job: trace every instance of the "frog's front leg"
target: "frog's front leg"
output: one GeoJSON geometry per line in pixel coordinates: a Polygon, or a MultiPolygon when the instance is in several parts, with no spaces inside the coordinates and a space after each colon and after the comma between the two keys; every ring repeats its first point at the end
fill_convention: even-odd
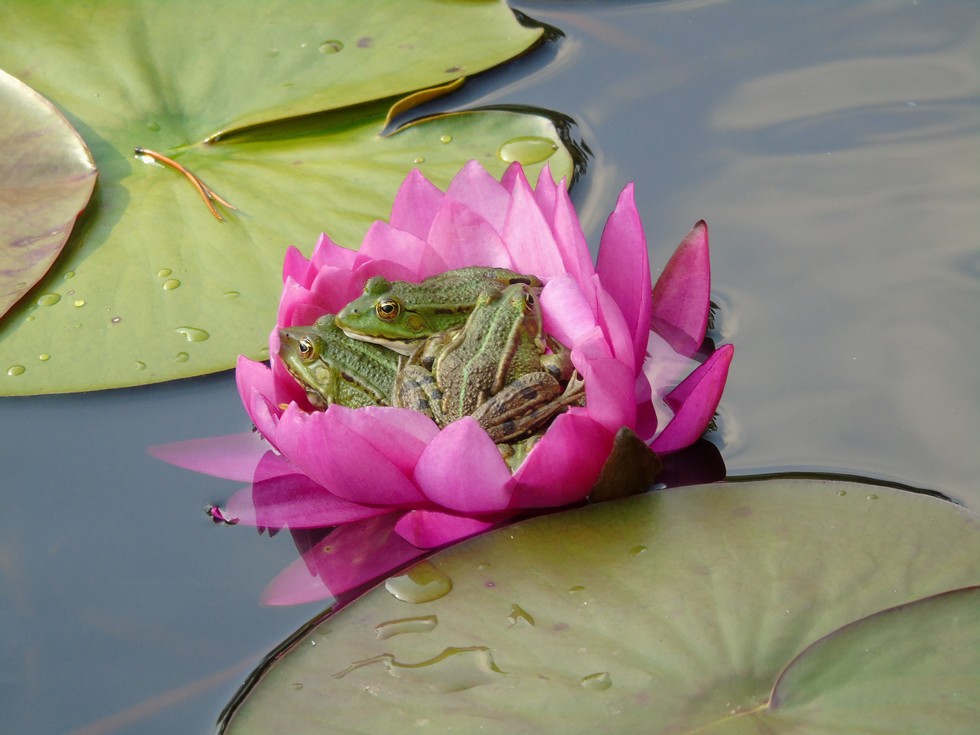
{"type": "Polygon", "coordinates": [[[420,412],[434,420],[441,429],[448,423],[443,410],[443,394],[431,372],[420,366],[409,364],[401,368],[395,379],[392,397],[392,405],[396,407],[407,408],[420,412]]]}

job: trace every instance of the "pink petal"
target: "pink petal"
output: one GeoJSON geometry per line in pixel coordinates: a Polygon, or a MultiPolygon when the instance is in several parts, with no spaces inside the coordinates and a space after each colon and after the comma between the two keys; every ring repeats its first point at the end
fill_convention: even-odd
{"type": "Polygon", "coordinates": [[[189,440],[150,446],[147,451],[156,458],[173,465],[201,473],[232,480],[247,482],[251,481],[262,457],[269,451],[269,446],[255,431],[237,434],[189,440]]]}
{"type": "Polygon", "coordinates": [[[355,261],[355,270],[364,263],[372,260],[394,262],[403,266],[414,276],[413,280],[419,280],[429,275],[445,271],[446,265],[436,252],[425,241],[406,231],[395,229],[385,222],[375,221],[366,233],[355,261]]]}
{"type": "Polygon", "coordinates": [[[404,473],[410,476],[427,445],[438,433],[438,428],[432,420],[420,413],[412,410],[386,407],[366,407],[354,410],[339,406],[340,410],[332,412],[334,421],[348,430],[362,437],[404,473]]]}
{"type": "Polygon", "coordinates": [[[564,273],[564,268],[555,238],[548,223],[538,207],[533,193],[525,179],[521,177],[516,182],[510,199],[503,231],[503,239],[514,263],[517,271],[534,274],[546,280],[554,276],[564,273]]]}
{"type": "Polygon", "coordinates": [[[543,317],[544,332],[551,334],[565,345],[570,347],[581,339],[591,330],[598,327],[594,311],[574,278],[568,274],[563,274],[548,281],[543,290],[540,299],[543,317]]]}
{"type": "MultiPolygon", "coordinates": [[[[325,411],[308,414],[291,404],[280,418],[276,439],[278,448],[293,464],[335,495],[355,503],[393,507],[402,507],[422,502],[424,498],[399,464],[373,445],[370,439],[357,433],[344,420],[353,410],[335,404],[325,411]]],[[[388,425],[385,431],[390,431],[393,441],[402,437],[395,426],[388,425]]],[[[390,447],[396,461],[401,458],[400,449],[390,447]]],[[[355,429],[363,429],[366,424],[354,422],[355,429]]],[[[370,437],[376,442],[379,437],[370,437]]]]}
{"type": "Polygon", "coordinates": [[[424,553],[394,532],[394,525],[400,514],[390,513],[338,527],[291,564],[268,585],[262,596],[262,604],[277,605],[297,604],[339,595],[375,580],[419,557],[424,553]]]}
{"type": "Polygon", "coordinates": [[[563,187],[559,187],[558,196],[555,203],[554,216],[551,226],[560,250],[565,270],[575,279],[581,289],[586,289],[595,272],[590,252],[576,212],[567,192],[563,187]]]}
{"type": "Polygon", "coordinates": [[[660,435],[655,438],[651,445],[655,451],[665,453],[679,450],[693,443],[703,434],[717,407],[723,392],[734,350],[733,345],[724,345],[715,351],[707,361],[696,369],[664,399],[674,411],[674,416],[660,435]]]}
{"type": "Polygon", "coordinates": [[[655,434],[658,427],[658,419],[656,410],[653,403],[653,389],[646,375],[642,373],[636,378],[635,389],[637,412],[635,432],[643,441],[648,442],[655,434]]]}
{"type": "Polygon", "coordinates": [[[586,385],[586,406],[589,416],[614,434],[622,426],[634,427],[636,419],[636,409],[634,388],[635,376],[631,369],[618,359],[589,359],[583,368],[579,368],[586,385]]]}
{"type": "Polygon", "coordinates": [[[313,275],[327,267],[351,271],[356,251],[336,245],[327,234],[321,234],[313,250],[310,263],[310,270],[313,275]]]}
{"type": "Polygon", "coordinates": [[[428,241],[450,269],[476,265],[512,268],[513,263],[499,234],[490,223],[479,214],[463,204],[447,198],[443,203],[432,224],[429,235],[428,241]]]}
{"type": "Polygon", "coordinates": [[[647,328],[644,337],[644,352],[637,357],[634,356],[634,347],[631,333],[624,317],[618,305],[612,297],[596,280],[594,284],[599,324],[607,341],[611,347],[614,356],[635,371],[640,370],[645,355],[646,336],[650,334],[647,328]]]}
{"type": "Polygon", "coordinates": [[[540,171],[534,190],[534,196],[536,204],[547,222],[550,223],[554,220],[556,204],[559,196],[558,191],[559,188],[564,188],[555,182],[550,170],[550,166],[546,164],[540,171]]]}
{"type": "Polygon", "coordinates": [[[446,427],[431,441],[422,454],[415,469],[415,480],[428,499],[448,509],[465,513],[486,513],[507,508],[510,498],[508,487],[510,473],[496,445],[474,419],[465,416],[446,427]]]}
{"type": "Polygon", "coordinates": [[[483,532],[495,525],[499,520],[487,521],[435,511],[416,510],[408,512],[401,517],[395,527],[395,531],[413,546],[424,549],[437,548],[483,532]]]}
{"type": "Polygon", "coordinates": [[[285,254],[282,277],[284,283],[290,278],[298,282],[308,286],[307,278],[310,273],[310,263],[295,246],[289,246],[285,254]]]}
{"type": "Polygon", "coordinates": [[[464,205],[487,221],[496,232],[502,233],[509,200],[508,191],[475,160],[471,160],[456,174],[446,191],[446,197],[464,205]]]}
{"type": "Polygon", "coordinates": [[[710,267],[708,229],[704,220],[698,222],[679,245],[654,287],[651,324],[671,345],[678,352],[689,357],[697,350],[704,338],[709,313],[710,281],[710,267]]]}
{"type": "Polygon", "coordinates": [[[650,324],[651,290],[647,244],[641,220],[635,204],[633,183],[625,187],[618,199],[616,207],[607,220],[601,240],[596,267],[604,289],[611,295],[621,311],[632,340],[636,370],[642,364],[650,324]]]}
{"type": "Polygon", "coordinates": [[[405,179],[395,197],[389,222],[394,228],[408,232],[423,240],[427,240],[430,228],[445,196],[443,192],[425,178],[417,169],[413,169],[405,179]]]}
{"type": "Polygon", "coordinates": [[[558,507],[582,500],[591,490],[612,447],[613,434],[585,414],[570,411],[558,416],[512,478],[513,493],[511,509],[558,507]]]}

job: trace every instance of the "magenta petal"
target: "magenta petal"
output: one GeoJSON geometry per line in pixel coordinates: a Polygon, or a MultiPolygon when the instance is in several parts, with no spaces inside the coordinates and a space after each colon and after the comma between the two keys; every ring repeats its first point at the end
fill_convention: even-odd
{"type": "Polygon", "coordinates": [[[537,205],[532,191],[524,179],[519,179],[516,183],[510,199],[502,236],[514,262],[520,264],[521,272],[532,273],[546,280],[554,276],[564,273],[564,266],[549,222],[545,219],[537,205]]]}
{"type": "Polygon", "coordinates": [[[410,476],[427,444],[438,434],[438,428],[432,420],[417,411],[384,407],[366,407],[355,410],[337,407],[341,410],[332,411],[332,417],[337,424],[362,437],[404,473],[410,476]]]}
{"type": "Polygon", "coordinates": [[[408,512],[400,518],[395,527],[395,531],[407,541],[418,548],[427,549],[443,546],[480,533],[492,527],[499,520],[489,521],[435,511],[416,510],[408,512]]]}
{"type": "Polygon", "coordinates": [[[698,349],[704,339],[710,306],[710,267],[708,229],[704,220],[698,222],[678,246],[654,287],[651,323],[654,329],[666,339],[673,349],[683,355],[690,356],[698,349]]]}
{"type": "Polygon", "coordinates": [[[392,227],[412,234],[421,239],[426,240],[433,221],[445,196],[443,192],[425,178],[417,169],[413,169],[408,175],[395,196],[389,221],[392,227]]]}
{"type": "MultiPolygon", "coordinates": [[[[392,449],[393,457],[376,448],[368,438],[356,433],[366,425],[354,421],[355,430],[351,430],[343,415],[354,411],[335,404],[325,411],[307,414],[291,403],[280,419],[276,440],[280,451],[297,467],[334,494],[355,503],[399,507],[423,502],[423,497],[416,486],[399,465],[400,449],[392,449]]],[[[397,427],[391,426],[392,436],[399,437],[397,427]]]]}
{"type": "Polygon", "coordinates": [[[377,221],[370,227],[363,240],[355,262],[355,267],[369,261],[386,261],[400,264],[413,274],[413,281],[447,270],[446,265],[436,252],[430,247],[426,241],[408,232],[391,227],[388,223],[377,221]]]}
{"type": "Polygon", "coordinates": [[[400,514],[390,513],[338,527],[291,564],[268,585],[262,596],[263,604],[276,605],[297,604],[339,595],[377,579],[382,576],[422,555],[422,551],[406,541],[394,531],[394,525],[400,514]]]}
{"type": "Polygon", "coordinates": [[[568,412],[557,417],[514,475],[511,509],[557,507],[580,501],[590,492],[611,449],[614,434],[587,416],[577,412],[568,412]]]}
{"type": "Polygon", "coordinates": [[[502,232],[508,205],[509,195],[502,185],[476,161],[470,160],[454,177],[446,191],[446,197],[464,205],[487,221],[496,232],[502,232]]]}
{"type": "Polygon", "coordinates": [[[604,289],[612,296],[622,313],[632,341],[635,358],[635,367],[638,371],[643,361],[650,322],[651,288],[647,245],[640,216],[636,208],[632,183],[624,188],[618,199],[616,207],[607,220],[602,236],[596,267],[604,289]]]}
{"type": "Polygon", "coordinates": [[[247,482],[251,481],[262,457],[269,451],[269,445],[254,431],[237,434],[182,441],[148,447],[148,452],[156,458],[173,465],[205,474],[232,480],[247,482]]]}
{"type": "Polygon", "coordinates": [[[586,297],[573,277],[567,273],[550,280],[543,289],[540,299],[543,317],[544,330],[569,347],[576,343],[588,332],[597,327],[596,317],[586,297]]]}
{"type": "Polygon", "coordinates": [[[553,215],[552,228],[561,253],[565,269],[576,281],[581,289],[586,289],[594,271],[592,259],[584,233],[574,207],[565,188],[559,187],[553,215]]]}
{"type": "Polygon", "coordinates": [[[644,333],[643,353],[635,357],[632,335],[620,308],[610,294],[604,289],[597,279],[595,285],[595,295],[600,325],[607,342],[611,347],[614,356],[635,371],[641,368],[645,355],[646,337],[650,334],[648,329],[644,333]]]}
{"type": "Polygon", "coordinates": [[[679,450],[690,445],[703,434],[717,407],[724,389],[734,349],[733,345],[724,345],[715,351],[707,361],[696,369],[665,397],[665,401],[674,412],[674,416],[657,438],[650,445],[656,451],[665,453],[679,450]]]}
{"type": "Polygon", "coordinates": [[[447,198],[443,203],[432,224],[428,241],[450,269],[476,265],[512,268],[513,264],[506,248],[497,230],[483,217],[463,204],[447,198]]]}
{"type": "Polygon", "coordinates": [[[356,251],[336,245],[327,234],[321,234],[314,248],[310,261],[311,274],[315,274],[326,267],[348,270],[352,269],[353,261],[356,255],[356,251]]]}
{"type": "Polygon", "coordinates": [[[622,362],[613,358],[588,360],[581,371],[586,385],[586,408],[591,418],[613,433],[623,426],[634,426],[636,418],[635,390],[634,386],[635,376],[632,370],[622,362]]]}
{"type": "Polygon", "coordinates": [[[484,513],[498,511],[508,507],[510,498],[508,487],[510,473],[497,447],[487,433],[470,417],[465,417],[448,425],[429,444],[419,459],[415,472],[415,479],[427,498],[445,508],[465,513],[484,513]]]}

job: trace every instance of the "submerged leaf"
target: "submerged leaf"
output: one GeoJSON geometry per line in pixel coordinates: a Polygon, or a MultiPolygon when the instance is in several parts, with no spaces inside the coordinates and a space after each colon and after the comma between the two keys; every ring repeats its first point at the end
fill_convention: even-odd
{"type": "Polygon", "coordinates": [[[0,374],[0,394],[28,394],[99,389],[169,380],[232,367],[239,352],[263,360],[268,332],[274,326],[283,254],[291,244],[309,251],[322,230],[344,245],[358,243],[371,221],[386,218],[399,183],[414,166],[443,187],[467,160],[478,158],[499,177],[507,165],[497,152],[509,140],[529,136],[551,141],[555,151],[548,161],[557,178],[572,174],[572,160],[553,118],[529,112],[483,110],[431,118],[383,136],[390,107],[417,90],[445,86],[521,54],[539,42],[543,31],[522,25],[503,1],[495,0],[349,3],[342,0],[305,0],[256,4],[246,13],[239,2],[112,0],[89,5],[42,0],[16,0],[0,5],[0,26],[18,30],[0,46],[0,66],[52,99],[84,135],[100,168],[100,188],[58,262],[36,291],[61,297],[56,303],[25,299],[0,326],[0,350],[8,361],[27,367],[15,376],[0,374]],[[214,217],[191,182],[162,157],[183,167],[236,210],[214,199],[214,217]]]}
{"type": "Polygon", "coordinates": [[[980,535],[976,516],[942,500],[849,482],[778,480],[690,487],[637,496],[515,524],[431,557],[428,563],[451,580],[452,592],[432,602],[406,605],[381,586],[315,626],[271,657],[265,670],[224,715],[225,733],[321,732],[326,721],[335,732],[388,733],[424,723],[427,732],[592,733],[906,732],[909,721],[917,732],[969,733],[980,691],[976,590],[942,594],[980,581],[980,535]],[[432,626],[405,626],[405,635],[380,637],[377,631],[424,615],[432,626]]]}

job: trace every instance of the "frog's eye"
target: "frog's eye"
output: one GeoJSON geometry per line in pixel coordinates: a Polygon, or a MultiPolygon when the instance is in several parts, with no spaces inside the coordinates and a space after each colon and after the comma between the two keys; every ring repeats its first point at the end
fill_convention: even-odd
{"type": "Polygon", "coordinates": [[[526,309],[531,310],[535,305],[536,301],[534,295],[530,293],[526,293],[524,296],[524,305],[526,309]]]}
{"type": "Polygon", "coordinates": [[[396,299],[383,299],[378,301],[375,308],[378,318],[384,321],[391,321],[397,317],[401,311],[401,305],[396,299]]]}
{"type": "Polygon", "coordinates": [[[312,341],[308,338],[303,338],[298,345],[299,356],[304,360],[309,361],[315,358],[315,347],[312,341]]]}

